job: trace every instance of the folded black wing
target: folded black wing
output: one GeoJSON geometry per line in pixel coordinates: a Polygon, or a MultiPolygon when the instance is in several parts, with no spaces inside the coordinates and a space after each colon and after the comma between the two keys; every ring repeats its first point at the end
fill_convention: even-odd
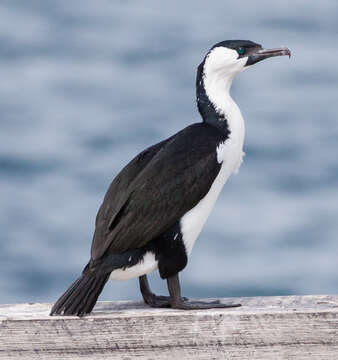
{"type": "Polygon", "coordinates": [[[225,140],[221,133],[211,126],[202,123],[191,125],[165,141],[155,145],[141,153],[126,166],[114,180],[108,190],[97,216],[94,237],[91,252],[92,260],[96,260],[106,254],[113,253],[120,253],[130,249],[142,247],[150,241],[158,236],[174,224],[188,211],[196,205],[208,192],[220,169],[220,165],[217,161],[216,148],[219,142],[225,140]]]}

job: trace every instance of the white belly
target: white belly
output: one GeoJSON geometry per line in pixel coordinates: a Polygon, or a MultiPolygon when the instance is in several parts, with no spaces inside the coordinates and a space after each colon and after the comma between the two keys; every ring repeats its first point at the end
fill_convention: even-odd
{"type": "Polygon", "coordinates": [[[151,272],[156,269],[158,265],[158,261],[155,259],[155,255],[151,252],[147,252],[139,263],[131,267],[128,267],[124,269],[117,269],[111,272],[110,279],[115,280],[127,280],[147,274],[151,272]]]}
{"type": "Polygon", "coordinates": [[[237,105],[230,96],[229,91],[232,79],[231,79],[228,87],[226,80],[217,78],[219,74],[215,71],[205,75],[204,80],[205,88],[207,95],[218,113],[226,118],[230,134],[229,138],[223,143],[220,143],[217,148],[217,161],[223,164],[219,173],[206,196],[192,209],[183,216],[181,220],[181,230],[183,235],[183,239],[188,255],[191,253],[193,246],[205,223],[219,195],[222,188],[232,173],[238,170],[242,161],[243,155],[243,146],[245,131],[244,122],[240,110],[237,105]]]}
{"type": "Polygon", "coordinates": [[[188,255],[191,253],[193,246],[205,223],[224,185],[232,173],[237,171],[242,161],[243,153],[241,143],[234,143],[229,139],[224,143],[220,144],[217,149],[217,158],[219,162],[222,162],[222,166],[209,191],[204,198],[200,200],[198,204],[183,216],[180,223],[181,225],[181,230],[186,250],[188,255]]]}
{"type": "MultiPolygon", "coordinates": [[[[218,161],[222,163],[221,168],[210,189],[204,198],[200,200],[198,204],[181,218],[180,224],[186,251],[188,255],[191,253],[193,246],[205,223],[223,187],[227,180],[233,172],[237,171],[242,161],[243,154],[242,147],[242,143],[233,142],[230,138],[224,143],[221,144],[216,148],[218,161]]],[[[147,252],[139,263],[133,266],[122,269],[118,269],[113,271],[110,276],[110,279],[115,280],[127,280],[150,273],[158,267],[158,262],[152,252],[147,252]]]]}

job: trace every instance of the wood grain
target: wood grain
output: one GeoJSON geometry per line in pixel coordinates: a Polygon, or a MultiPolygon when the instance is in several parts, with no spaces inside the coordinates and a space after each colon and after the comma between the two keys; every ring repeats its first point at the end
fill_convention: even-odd
{"type": "Polygon", "coordinates": [[[223,301],[240,302],[244,305],[240,308],[216,310],[185,311],[166,309],[152,309],[139,302],[99,302],[91,315],[83,318],[72,317],[48,316],[52,304],[30,304],[0,305],[0,359],[125,359],[242,359],[276,360],[281,359],[332,359],[338,360],[338,296],[310,296],[266,297],[221,299],[223,301]]]}

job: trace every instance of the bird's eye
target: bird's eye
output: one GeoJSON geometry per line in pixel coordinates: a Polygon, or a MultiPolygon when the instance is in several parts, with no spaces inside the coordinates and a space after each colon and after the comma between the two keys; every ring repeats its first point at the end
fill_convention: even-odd
{"type": "Polygon", "coordinates": [[[245,51],[246,50],[242,47],[239,47],[237,50],[238,54],[240,55],[244,55],[245,51]]]}

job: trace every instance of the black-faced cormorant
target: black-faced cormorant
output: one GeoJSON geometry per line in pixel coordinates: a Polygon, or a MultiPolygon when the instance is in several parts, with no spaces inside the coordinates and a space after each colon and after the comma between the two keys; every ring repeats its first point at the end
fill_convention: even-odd
{"type": "Polygon", "coordinates": [[[197,105],[203,121],[189,126],[163,141],[148,148],[135,157],[115,178],[108,189],[97,215],[95,231],[91,249],[91,257],[82,274],[57,301],[51,310],[51,314],[74,315],[82,316],[91,312],[104,286],[108,279],[125,280],[139,276],[140,289],[145,303],[153,307],[171,307],[177,309],[200,309],[234,307],[240,304],[225,304],[218,302],[209,302],[191,301],[181,296],[180,284],[178,275],[185,267],[194,244],[208,217],[223,186],[232,173],[239,168],[243,157],[244,123],[240,110],[229,93],[233,78],[248,67],[264,59],[275,56],[290,55],[288,48],[264,49],[258,44],[251,41],[232,40],[218,43],[209,50],[197,71],[196,85],[197,105]],[[157,268],[162,279],[167,279],[169,297],[156,295],[151,292],[146,275],[157,268]]]}

